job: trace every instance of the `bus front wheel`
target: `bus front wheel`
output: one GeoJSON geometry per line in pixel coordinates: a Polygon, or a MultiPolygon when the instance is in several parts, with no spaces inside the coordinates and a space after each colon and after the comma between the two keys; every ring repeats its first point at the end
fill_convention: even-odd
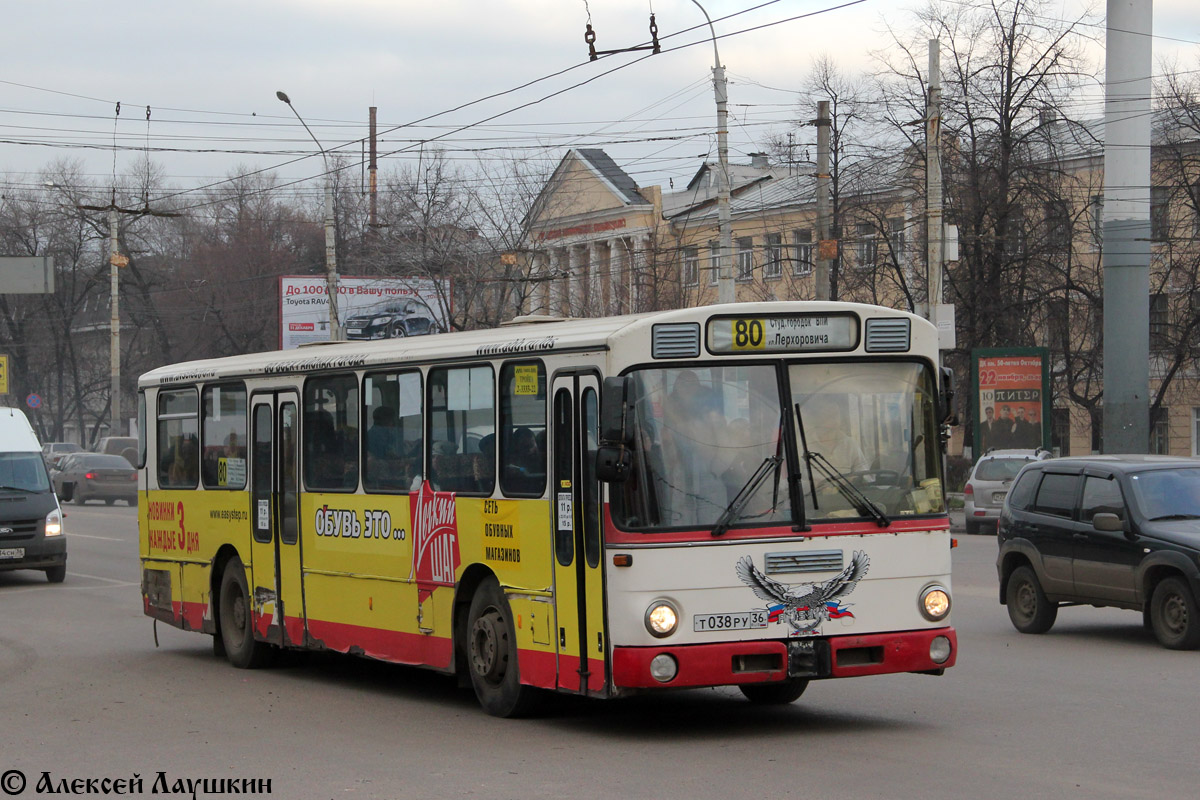
{"type": "Polygon", "coordinates": [[[490,576],[478,588],[473,596],[468,615],[466,648],[469,674],[474,691],[481,705],[488,714],[500,717],[518,717],[530,712],[535,701],[535,688],[520,684],[515,634],[510,607],[496,579],[490,576]]]}
{"type": "Polygon", "coordinates": [[[220,633],[226,656],[234,667],[245,669],[259,668],[266,665],[271,655],[270,647],[266,643],[256,641],[254,637],[252,609],[244,567],[239,558],[235,556],[226,565],[223,573],[219,595],[220,599],[219,620],[220,633]]]}

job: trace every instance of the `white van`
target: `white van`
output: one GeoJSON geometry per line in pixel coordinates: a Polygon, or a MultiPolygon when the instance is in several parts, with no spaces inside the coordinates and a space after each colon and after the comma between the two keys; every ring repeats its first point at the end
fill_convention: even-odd
{"type": "Polygon", "coordinates": [[[63,533],[62,512],[48,476],[37,437],[24,414],[19,409],[2,407],[0,411],[0,570],[23,569],[42,569],[51,583],[63,582],[66,574],[66,542],[63,533]]]}

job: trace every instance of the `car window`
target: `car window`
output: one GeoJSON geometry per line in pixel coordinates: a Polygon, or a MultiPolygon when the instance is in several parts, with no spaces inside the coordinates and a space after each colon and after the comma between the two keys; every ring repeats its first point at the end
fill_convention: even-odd
{"type": "Polygon", "coordinates": [[[1034,469],[1021,475],[1017,482],[1012,488],[1007,497],[1007,501],[1010,507],[1020,510],[1025,510],[1030,506],[1041,472],[1034,469]]]}
{"type": "Polygon", "coordinates": [[[981,481],[1008,481],[1013,479],[1021,469],[1030,460],[1021,458],[992,458],[981,461],[977,466],[974,479],[981,481]]]}
{"type": "Polygon", "coordinates": [[[1092,476],[1087,476],[1084,481],[1083,492],[1081,503],[1081,521],[1090,522],[1097,513],[1112,513],[1124,520],[1126,515],[1121,490],[1115,479],[1092,476]]]}
{"type": "Polygon", "coordinates": [[[78,461],[74,462],[77,466],[86,469],[124,469],[129,470],[133,469],[129,462],[121,456],[106,454],[91,454],[93,455],[81,456],[78,461]]]}
{"type": "Polygon", "coordinates": [[[1034,511],[1065,517],[1072,517],[1080,476],[1046,473],[1038,489],[1034,505],[1034,511]]]}

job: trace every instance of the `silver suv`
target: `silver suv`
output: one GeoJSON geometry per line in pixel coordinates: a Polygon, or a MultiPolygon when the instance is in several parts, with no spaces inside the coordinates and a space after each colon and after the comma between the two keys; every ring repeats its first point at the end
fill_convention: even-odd
{"type": "Polygon", "coordinates": [[[987,451],[974,466],[964,488],[965,525],[968,534],[978,534],[985,530],[995,534],[997,521],[1010,486],[1020,469],[1028,463],[1051,458],[1051,452],[1044,450],[1003,449],[987,451]]]}

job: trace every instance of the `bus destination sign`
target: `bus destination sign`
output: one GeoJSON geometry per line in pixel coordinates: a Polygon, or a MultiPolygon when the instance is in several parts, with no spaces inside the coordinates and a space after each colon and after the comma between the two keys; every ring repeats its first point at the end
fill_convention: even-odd
{"type": "Polygon", "coordinates": [[[721,317],[710,320],[707,327],[707,342],[710,352],[732,354],[753,353],[841,351],[852,350],[858,345],[858,319],[854,314],[840,313],[824,314],[795,314],[753,317],[721,317]]]}

